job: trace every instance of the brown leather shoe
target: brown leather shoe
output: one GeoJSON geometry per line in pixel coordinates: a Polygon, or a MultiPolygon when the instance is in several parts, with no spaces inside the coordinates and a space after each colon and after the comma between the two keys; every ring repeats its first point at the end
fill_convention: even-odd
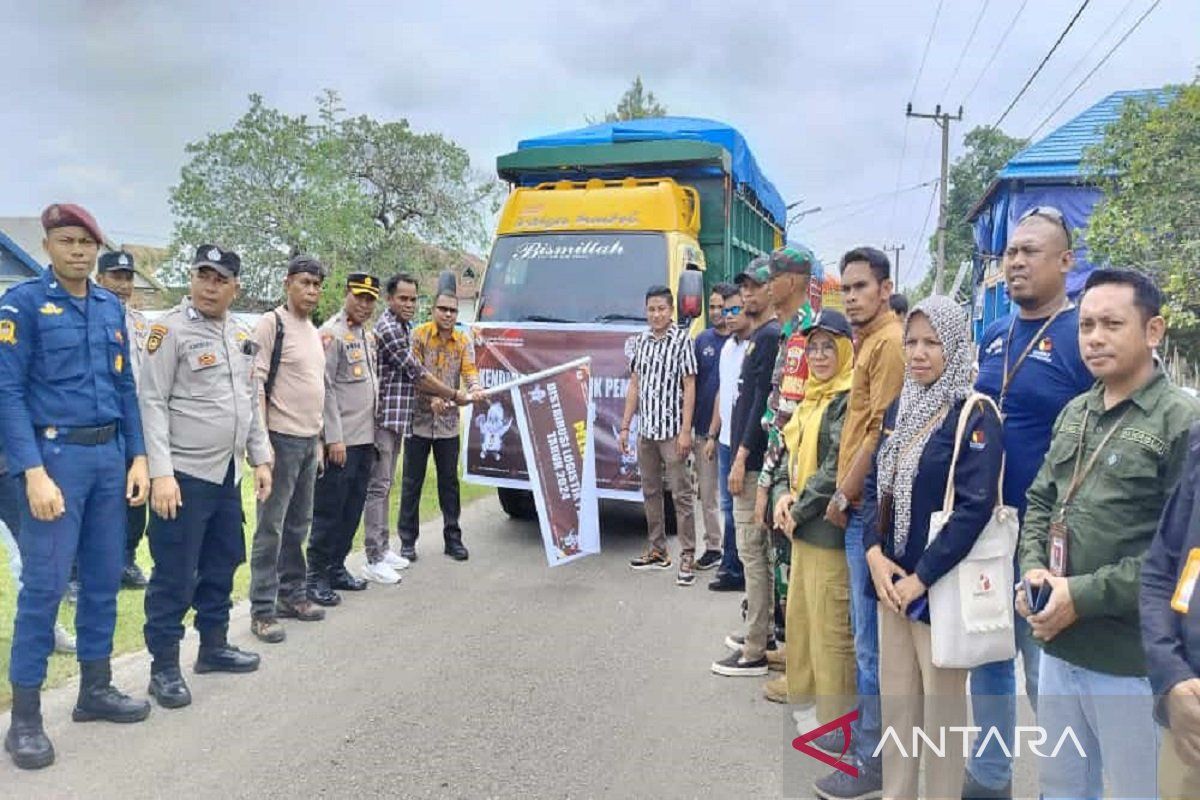
{"type": "Polygon", "coordinates": [[[769,670],[777,672],[784,672],[786,668],[785,652],[783,648],[777,648],[774,650],[767,650],[766,654],[769,670]]]}
{"type": "Polygon", "coordinates": [[[276,613],[279,618],[295,619],[301,621],[319,621],[325,619],[325,611],[310,600],[306,599],[298,602],[288,602],[281,600],[277,601],[276,608],[276,613]]]}
{"type": "Polygon", "coordinates": [[[261,641],[268,643],[282,643],[286,638],[286,632],[284,628],[275,617],[253,617],[250,626],[252,634],[261,641]]]}
{"type": "Polygon", "coordinates": [[[787,704],[788,700],[787,680],[785,676],[781,676],[767,682],[763,687],[763,692],[765,699],[774,703],[787,704]]]}

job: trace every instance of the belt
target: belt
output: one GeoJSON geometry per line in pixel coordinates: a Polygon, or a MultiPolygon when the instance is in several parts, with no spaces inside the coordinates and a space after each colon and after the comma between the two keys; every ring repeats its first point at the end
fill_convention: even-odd
{"type": "Polygon", "coordinates": [[[103,426],[62,428],[51,426],[36,429],[37,434],[47,440],[59,443],[88,446],[97,446],[106,444],[115,438],[118,428],[117,422],[113,422],[103,426]]]}

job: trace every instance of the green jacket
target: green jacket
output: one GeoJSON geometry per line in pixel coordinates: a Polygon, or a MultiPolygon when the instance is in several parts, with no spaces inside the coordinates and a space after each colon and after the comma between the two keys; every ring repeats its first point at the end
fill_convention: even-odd
{"type": "MultiPolygon", "coordinates": [[[[818,457],[820,461],[817,471],[809,477],[792,508],[792,516],[796,523],[794,537],[817,547],[843,549],[845,545],[845,531],[823,519],[825,511],[836,487],[840,438],[848,407],[849,391],[833,399],[825,410],[818,435],[818,457]]],[[[772,508],[779,497],[789,490],[786,477],[787,469],[779,469],[779,477],[772,488],[772,508]]],[[[785,450],[785,464],[789,460],[785,450]]]]}
{"type": "Polygon", "coordinates": [[[1083,440],[1082,470],[1103,438],[1122,415],[1121,428],[1108,442],[1063,516],[1068,530],[1066,574],[1078,621],[1041,647],[1048,653],[1076,665],[1103,673],[1126,676],[1146,676],[1146,664],[1140,636],[1138,602],[1141,566],[1169,493],[1178,481],[1186,454],[1189,428],[1200,414],[1200,404],[1173,384],[1159,368],[1150,382],[1114,408],[1104,410],[1102,383],[1071,401],[1057,418],[1046,458],[1027,495],[1028,503],[1019,549],[1022,572],[1049,566],[1049,527],[1072,480],[1085,412],[1089,412],[1083,440]]]}

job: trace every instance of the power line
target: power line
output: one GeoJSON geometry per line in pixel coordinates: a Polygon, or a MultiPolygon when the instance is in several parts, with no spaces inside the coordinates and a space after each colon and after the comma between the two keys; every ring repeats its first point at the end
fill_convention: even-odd
{"type": "Polygon", "coordinates": [[[1056,86],[1047,95],[1046,101],[1040,106],[1035,114],[1031,115],[1031,120],[1040,117],[1053,100],[1070,81],[1084,64],[1090,59],[1092,54],[1096,49],[1109,35],[1137,0],[1129,0],[1112,20],[1106,28],[1095,40],[1086,52],[1056,86]]]}
{"type": "Polygon", "coordinates": [[[1084,0],[1081,4],[1054,44],[1047,53],[1005,110],[991,127],[998,128],[1016,104],[1020,100],[1064,39],[1089,4],[1091,0],[1084,0]]]}
{"type": "Polygon", "coordinates": [[[1098,70],[1102,67],[1118,48],[1124,43],[1149,15],[1160,4],[1161,0],[1155,0],[1147,9],[1101,59],[1076,85],[1071,91],[1038,125],[1030,136],[1030,138],[1037,135],[1042,129],[1098,70]]]}
{"type": "Polygon", "coordinates": [[[823,210],[863,206],[848,213],[840,215],[831,219],[826,219],[819,224],[807,229],[808,233],[822,230],[840,222],[862,214],[881,201],[891,197],[910,192],[937,183],[937,178],[891,192],[887,192],[834,206],[827,207],[823,210]]]}
{"type": "Polygon", "coordinates": [[[947,98],[946,96],[973,41],[990,3],[990,0],[984,0],[969,35],[941,92],[941,98],[944,102],[947,98]]]}
{"type": "MultiPolygon", "coordinates": [[[[919,250],[920,245],[924,239],[933,206],[933,202],[938,196],[938,188],[935,184],[934,190],[931,193],[930,201],[927,208],[927,213],[922,226],[921,231],[916,241],[914,249],[914,256],[910,260],[910,265],[917,262],[916,254],[919,250]]],[[[897,285],[903,285],[902,281],[902,277],[898,272],[897,279],[897,285]]]]}
{"type": "Polygon", "coordinates": [[[904,162],[907,152],[909,124],[909,120],[906,116],[902,142],[902,150],[898,164],[895,184],[897,195],[897,200],[893,202],[889,218],[888,229],[889,234],[894,234],[895,224],[895,219],[898,203],[898,196],[900,184],[902,180],[904,162]]]}
{"type": "Polygon", "coordinates": [[[937,23],[943,6],[944,0],[939,0],[931,27],[925,43],[921,60],[919,67],[910,95],[909,102],[915,99],[915,94],[922,76],[933,37],[936,30],[937,23]]]}
{"type": "Polygon", "coordinates": [[[963,101],[964,105],[969,100],[979,86],[982,79],[998,56],[1026,6],[1030,0],[1023,0],[1004,32],[1000,40],[992,52],[988,60],[980,71],[963,101]]]}

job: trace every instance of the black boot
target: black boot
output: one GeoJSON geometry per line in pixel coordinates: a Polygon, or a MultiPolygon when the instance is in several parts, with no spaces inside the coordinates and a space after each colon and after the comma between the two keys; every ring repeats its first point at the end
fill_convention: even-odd
{"type": "Polygon", "coordinates": [[[194,666],[194,671],[199,674],[214,672],[244,673],[256,671],[260,663],[259,654],[243,651],[228,643],[225,629],[202,632],[198,656],[194,666]]]}
{"type": "Polygon", "coordinates": [[[456,538],[447,538],[445,542],[444,554],[451,556],[455,561],[466,561],[469,557],[469,552],[460,539],[456,538]]]}
{"type": "Polygon", "coordinates": [[[122,572],[121,584],[123,588],[136,589],[145,589],[148,584],[148,580],[145,574],[135,560],[133,554],[127,554],[125,565],[122,572]]]}
{"type": "Polygon", "coordinates": [[[309,571],[306,580],[306,590],[308,598],[313,602],[322,606],[330,607],[340,605],[341,597],[331,588],[327,572],[321,572],[309,571]]]}
{"type": "Polygon", "coordinates": [[[40,707],[40,688],[19,687],[14,685],[12,689],[13,698],[12,702],[11,725],[4,742],[5,750],[10,753],[16,767],[29,770],[45,768],[53,763],[55,756],[53,746],[44,731],[40,707]]]}
{"type": "Polygon", "coordinates": [[[151,666],[151,675],[148,692],[163,708],[176,709],[190,705],[192,700],[190,691],[182,675],[179,663],[179,654],[177,646],[167,651],[155,654],[151,666]]]}
{"type": "Polygon", "coordinates": [[[353,575],[343,565],[330,570],[330,587],[335,591],[365,591],[369,586],[369,582],[353,575]]]}
{"type": "Polygon", "coordinates": [[[81,681],[77,703],[71,718],[77,722],[100,720],[122,723],[140,722],[149,715],[151,709],[149,701],[134,699],[122,693],[112,685],[110,662],[108,658],[94,661],[80,661],[81,681]]]}

